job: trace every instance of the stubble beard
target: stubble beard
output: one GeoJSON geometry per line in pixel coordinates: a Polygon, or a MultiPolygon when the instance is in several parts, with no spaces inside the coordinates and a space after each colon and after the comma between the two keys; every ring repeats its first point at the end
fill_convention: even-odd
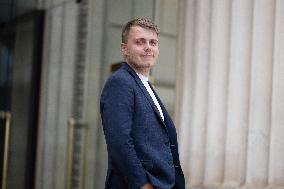
{"type": "Polygon", "coordinates": [[[146,71],[150,71],[151,67],[152,69],[151,63],[145,62],[138,62],[131,60],[128,61],[128,62],[135,70],[144,72],[146,71]]]}

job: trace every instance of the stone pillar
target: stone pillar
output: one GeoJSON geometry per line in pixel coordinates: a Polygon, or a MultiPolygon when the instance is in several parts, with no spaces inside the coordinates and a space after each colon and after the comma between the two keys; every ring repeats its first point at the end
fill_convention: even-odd
{"type": "Polygon", "coordinates": [[[187,112],[191,112],[192,92],[192,73],[193,56],[192,58],[193,51],[194,27],[194,20],[195,14],[193,6],[194,0],[189,0],[187,1],[179,1],[179,9],[184,11],[179,12],[180,23],[178,24],[181,26],[180,35],[178,35],[178,43],[183,45],[178,46],[177,55],[178,59],[177,70],[177,81],[176,86],[181,90],[177,90],[176,95],[176,101],[178,105],[175,112],[175,120],[178,126],[178,131],[180,140],[183,141],[179,145],[180,154],[181,158],[187,160],[182,162],[184,167],[187,168],[183,171],[188,178],[189,171],[188,167],[189,163],[190,136],[190,131],[189,122],[190,120],[187,112]],[[186,20],[183,18],[188,18],[186,20]]]}
{"type": "Polygon", "coordinates": [[[207,110],[208,79],[209,69],[208,61],[209,59],[209,52],[210,30],[210,18],[211,0],[205,0],[196,2],[196,21],[197,19],[195,30],[195,41],[194,46],[195,52],[193,55],[193,60],[196,64],[193,67],[193,71],[192,73],[194,82],[193,87],[192,111],[192,115],[190,119],[190,125],[187,124],[188,129],[191,124],[191,134],[190,139],[191,139],[189,155],[189,175],[191,179],[190,185],[194,186],[198,185],[203,182],[204,175],[205,153],[206,122],[207,110]]]}
{"type": "Polygon", "coordinates": [[[180,135],[180,151],[182,164],[186,174],[187,188],[247,188],[251,189],[270,188],[284,188],[284,117],[284,69],[283,64],[284,58],[283,53],[284,45],[284,3],[280,0],[243,0],[225,1],[215,0],[211,1],[185,0],[181,4],[181,13],[184,17],[180,30],[180,53],[178,69],[177,92],[177,113],[176,117],[180,135]]]}
{"type": "Polygon", "coordinates": [[[223,183],[224,160],[225,138],[227,107],[227,98],[228,78],[229,46],[230,6],[231,8],[230,1],[224,0],[212,0],[211,32],[209,68],[209,79],[208,104],[208,114],[207,123],[205,155],[206,155],[205,166],[204,184],[217,186],[223,183]]]}
{"type": "Polygon", "coordinates": [[[38,189],[60,189],[65,187],[66,162],[67,132],[67,121],[70,117],[72,113],[72,93],[73,89],[75,56],[74,55],[76,51],[77,31],[78,4],[74,1],[63,1],[57,0],[50,1],[42,1],[42,8],[46,9],[43,49],[42,78],[41,82],[39,124],[38,133],[37,156],[35,183],[35,188],[38,189]]]}
{"type": "Polygon", "coordinates": [[[252,0],[240,0],[232,2],[231,31],[230,54],[230,69],[228,96],[228,110],[226,134],[225,163],[225,169],[224,182],[225,186],[237,187],[245,183],[247,145],[246,137],[247,139],[249,105],[250,79],[251,43],[252,21],[253,12],[252,11],[252,0]]]}
{"type": "Polygon", "coordinates": [[[254,1],[254,10],[252,39],[251,82],[250,103],[248,140],[247,171],[246,181],[248,186],[263,187],[267,185],[268,178],[269,146],[270,135],[271,113],[272,75],[273,62],[274,18],[275,5],[274,0],[260,0],[258,1],[254,1]]]}
{"type": "Polygon", "coordinates": [[[274,47],[274,56],[273,75],[272,98],[271,126],[270,141],[270,145],[269,168],[269,178],[268,182],[271,187],[276,186],[284,186],[284,146],[283,142],[284,138],[284,102],[284,49],[284,2],[281,0],[277,0],[275,7],[275,24],[274,47]]]}

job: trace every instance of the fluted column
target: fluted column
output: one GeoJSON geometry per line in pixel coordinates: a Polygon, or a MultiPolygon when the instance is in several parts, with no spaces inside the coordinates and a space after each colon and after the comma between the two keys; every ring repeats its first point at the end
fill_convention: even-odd
{"type": "Polygon", "coordinates": [[[270,143],[269,171],[269,179],[268,181],[270,186],[284,186],[284,63],[284,4],[283,0],[276,0],[275,23],[274,51],[273,79],[272,100],[271,126],[270,143]]]}
{"type": "Polygon", "coordinates": [[[192,77],[193,63],[193,46],[192,46],[194,39],[194,19],[195,15],[194,8],[194,0],[190,0],[186,1],[179,1],[179,9],[182,10],[179,15],[180,19],[179,25],[181,26],[180,34],[178,37],[178,43],[181,44],[178,48],[177,53],[178,60],[177,69],[177,88],[181,89],[176,91],[176,101],[178,105],[175,112],[175,121],[178,127],[180,157],[183,161],[181,162],[183,167],[185,167],[184,173],[187,178],[189,175],[189,162],[190,156],[189,152],[191,140],[190,129],[189,124],[190,120],[190,116],[187,115],[191,114],[192,93],[193,81],[192,77]]]}
{"type": "Polygon", "coordinates": [[[190,125],[187,126],[191,128],[191,141],[189,149],[189,166],[188,168],[189,172],[189,176],[191,179],[190,185],[195,186],[199,185],[203,182],[204,174],[205,152],[205,142],[206,126],[207,104],[208,82],[208,75],[209,71],[208,67],[209,53],[210,29],[210,18],[211,0],[205,0],[203,1],[196,1],[196,16],[195,39],[194,47],[195,51],[193,59],[195,65],[193,69],[193,77],[194,83],[193,87],[192,115],[190,121],[190,125]]]}
{"type": "Polygon", "coordinates": [[[70,119],[72,106],[71,105],[73,101],[72,96],[74,76],[75,75],[74,68],[75,59],[74,55],[76,51],[77,30],[78,4],[74,1],[63,1],[57,0],[49,1],[42,1],[42,3],[46,4],[45,10],[46,8],[45,26],[43,46],[42,80],[41,81],[39,126],[38,127],[37,159],[35,181],[35,188],[38,189],[61,189],[65,187],[66,162],[67,130],[67,120],[70,119]]]}
{"type": "Polygon", "coordinates": [[[247,168],[247,185],[250,186],[264,187],[267,183],[268,177],[269,145],[271,116],[271,98],[273,57],[274,15],[275,5],[274,0],[259,0],[254,2],[253,36],[252,43],[252,66],[250,103],[249,122],[248,145],[247,168]]]}
{"type": "Polygon", "coordinates": [[[222,184],[223,180],[224,163],[225,131],[226,126],[227,104],[228,70],[229,52],[229,37],[230,1],[224,0],[214,0],[212,6],[212,23],[210,55],[209,87],[208,100],[208,119],[206,137],[206,152],[204,185],[217,185],[222,184]]]}
{"type": "Polygon", "coordinates": [[[253,4],[252,0],[241,0],[237,1],[233,1],[232,4],[231,29],[230,58],[230,71],[228,97],[228,110],[225,157],[225,169],[224,182],[225,186],[230,186],[234,187],[242,185],[245,181],[247,145],[246,138],[247,138],[248,122],[250,82],[251,41],[252,23],[252,12],[253,4]]]}
{"type": "Polygon", "coordinates": [[[181,156],[186,175],[187,188],[216,188],[240,188],[247,189],[280,188],[284,187],[284,93],[284,28],[284,4],[282,0],[235,0],[227,1],[215,0],[211,1],[183,0],[188,5],[181,8],[186,12],[180,35],[185,40],[179,40],[181,61],[178,68],[177,93],[177,125],[180,134],[181,156]]]}

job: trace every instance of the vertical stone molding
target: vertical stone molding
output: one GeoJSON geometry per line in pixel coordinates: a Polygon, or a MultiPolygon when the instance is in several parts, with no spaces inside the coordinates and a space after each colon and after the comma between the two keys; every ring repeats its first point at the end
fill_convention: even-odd
{"type": "Polygon", "coordinates": [[[228,187],[237,187],[245,183],[247,144],[247,140],[246,142],[248,128],[249,106],[250,79],[251,53],[251,41],[253,0],[239,0],[232,2],[231,29],[230,56],[230,60],[229,62],[230,66],[228,98],[228,110],[226,134],[225,163],[224,185],[228,187]]]}
{"type": "Polygon", "coordinates": [[[275,25],[274,48],[274,55],[273,74],[272,105],[271,122],[270,145],[269,170],[269,184],[271,187],[276,186],[284,186],[284,146],[283,142],[284,138],[284,80],[284,20],[284,1],[280,0],[277,0],[275,7],[275,25]]]}
{"type": "Polygon", "coordinates": [[[259,0],[254,2],[254,10],[252,38],[251,82],[249,122],[247,168],[247,172],[246,181],[248,186],[263,187],[267,185],[268,177],[269,147],[270,135],[271,113],[272,76],[273,60],[274,23],[275,5],[274,0],[259,0]]]}
{"type": "Polygon", "coordinates": [[[205,169],[204,184],[207,185],[219,186],[223,182],[224,162],[225,136],[226,126],[227,104],[228,75],[229,48],[230,24],[230,1],[224,0],[214,0],[212,2],[211,31],[209,69],[209,79],[208,104],[208,119],[206,135],[205,160],[205,169]]]}
{"type": "Polygon", "coordinates": [[[77,32],[78,37],[76,42],[75,67],[74,69],[75,71],[73,87],[72,117],[80,124],[75,128],[73,133],[72,150],[73,153],[71,154],[72,158],[71,163],[69,183],[66,184],[72,189],[77,189],[84,188],[85,184],[86,162],[86,144],[87,143],[83,142],[88,140],[86,131],[88,133],[86,122],[86,112],[87,108],[86,104],[88,103],[86,100],[87,93],[88,63],[87,59],[88,37],[88,18],[89,0],[82,0],[78,2],[78,14],[77,21],[78,25],[77,32]]]}
{"type": "Polygon", "coordinates": [[[74,75],[78,72],[74,73],[76,46],[78,35],[77,29],[78,5],[75,1],[62,0],[42,1],[42,8],[46,9],[43,49],[43,62],[41,88],[40,97],[41,95],[38,135],[35,188],[46,189],[61,189],[65,187],[67,140],[67,120],[72,116],[73,89],[74,75]]]}
{"type": "Polygon", "coordinates": [[[180,154],[181,158],[186,160],[182,162],[184,167],[186,167],[184,174],[188,177],[189,172],[189,168],[188,168],[190,160],[189,153],[190,155],[190,140],[191,140],[189,123],[190,119],[187,113],[191,112],[192,92],[192,77],[193,73],[192,69],[193,61],[193,46],[192,46],[194,39],[194,19],[195,15],[194,8],[194,0],[190,0],[186,1],[179,1],[179,8],[184,11],[180,11],[180,26],[182,27],[180,35],[178,35],[178,43],[181,44],[177,52],[178,61],[177,70],[177,87],[181,90],[177,90],[176,99],[178,105],[175,112],[175,119],[178,125],[179,125],[178,129],[179,136],[181,141],[179,145],[180,154]],[[187,17],[189,19],[182,20],[187,17]]]}
{"type": "Polygon", "coordinates": [[[206,125],[207,123],[206,118],[207,114],[208,82],[209,67],[208,63],[209,57],[210,25],[210,21],[211,13],[210,15],[211,4],[211,0],[205,0],[203,1],[196,1],[196,21],[195,34],[196,34],[194,46],[195,52],[193,55],[193,61],[197,65],[195,65],[192,73],[194,82],[193,87],[192,116],[190,120],[190,124],[186,126],[189,127],[191,130],[191,141],[189,155],[190,155],[189,162],[189,175],[191,179],[191,185],[194,186],[198,185],[202,183],[204,178],[205,152],[205,143],[206,125]],[[192,125],[191,128],[188,126],[192,125]]]}
{"type": "Polygon", "coordinates": [[[284,3],[280,0],[236,0],[232,1],[222,0],[189,0],[185,0],[181,4],[181,13],[184,17],[180,29],[179,43],[180,53],[178,69],[176,118],[179,130],[181,160],[184,167],[188,189],[193,188],[201,189],[206,188],[244,188],[255,189],[270,188],[284,188],[284,98],[284,45],[284,3]]]}

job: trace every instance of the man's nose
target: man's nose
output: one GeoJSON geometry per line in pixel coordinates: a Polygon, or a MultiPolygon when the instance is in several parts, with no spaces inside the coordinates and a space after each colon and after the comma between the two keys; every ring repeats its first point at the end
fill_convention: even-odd
{"type": "Polygon", "coordinates": [[[144,46],[145,51],[147,51],[151,50],[151,47],[149,42],[148,42],[146,43],[145,44],[145,48],[144,46]]]}

